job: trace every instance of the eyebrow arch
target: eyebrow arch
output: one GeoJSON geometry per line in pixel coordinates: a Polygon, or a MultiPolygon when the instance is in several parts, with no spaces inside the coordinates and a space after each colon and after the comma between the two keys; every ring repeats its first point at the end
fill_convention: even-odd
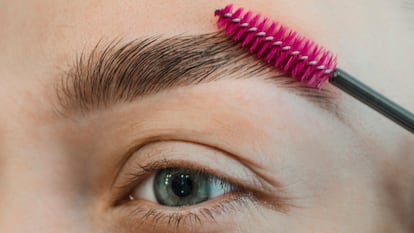
{"type": "Polygon", "coordinates": [[[221,33],[209,33],[200,35],[178,36],[164,38],[160,36],[138,39],[123,44],[119,41],[114,41],[105,46],[98,43],[90,53],[83,53],[77,58],[75,63],[63,72],[56,85],[57,111],[65,116],[77,113],[87,114],[92,111],[110,106],[120,102],[131,102],[141,97],[150,95],[168,89],[186,86],[228,78],[240,79],[245,78],[263,78],[280,86],[288,89],[327,110],[337,113],[335,94],[326,89],[313,89],[302,84],[285,75],[279,73],[274,69],[248,53],[236,43],[230,40],[221,33]]]}

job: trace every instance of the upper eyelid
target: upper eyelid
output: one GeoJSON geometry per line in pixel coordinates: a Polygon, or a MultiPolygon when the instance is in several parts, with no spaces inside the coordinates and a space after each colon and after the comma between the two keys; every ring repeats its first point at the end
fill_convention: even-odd
{"type": "Polygon", "coordinates": [[[200,142],[195,142],[183,139],[172,139],[176,137],[168,136],[154,136],[148,138],[142,139],[137,142],[133,142],[129,149],[125,152],[115,164],[115,170],[116,170],[114,178],[112,181],[111,186],[113,187],[116,181],[116,177],[118,177],[121,171],[124,166],[133,155],[133,154],[150,145],[158,143],[167,142],[171,142],[188,143],[200,146],[209,148],[216,151],[227,155],[240,163],[247,168],[252,175],[259,177],[255,183],[255,184],[260,183],[263,187],[263,189],[271,189],[271,187],[277,187],[278,191],[282,189],[283,185],[275,180],[271,180],[265,176],[249,168],[250,167],[262,168],[261,166],[253,160],[247,160],[239,156],[232,156],[232,153],[221,149],[217,147],[204,144],[200,142]]]}
{"type": "MultiPolygon", "coordinates": [[[[144,144],[133,147],[128,151],[127,156],[123,156],[118,163],[120,165],[118,170],[117,177],[124,166],[131,158],[135,153],[141,153],[145,155],[145,157],[154,157],[149,154],[154,153],[161,153],[162,151],[155,150],[157,151],[150,150],[147,153],[142,151],[155,144],[162,143],[179,143],[183,144],[183,143],[199,147],[210,148],[208,149],[214,151],[217,153],[227,154],[227,157],[222,157],[220,161],[223,162],[224,159],[233,160],[233,163],[237,161],[242,166],[246,172],[244,176],[246,178],[240,177],[234,177],[237,179],[246,180],[250,180],[250,182],[244,182],[257,185],[259,183],[263,185],[268,182],[262,176],[257,177],[256,174],[237,159],[232,156],[228,155],[228,153],[224,151],[218,150],[218,148],[212,148],[208,146],[193,142],[174,140],[156,140],[154,141],[149,141],[144,144]],[[251,179],[252,177],[256,177],[256,179],[251,179]]],[[[168,158],[164,158],[160,159],[156,159],[155,161],[147,158],[147,163],[149,166],[153,165],[153,167],[161,168],[165,168],[168,162],[173,162],[174,159],[168,158]]],[[[217,169],[213,170],[201,165],[199,161],[189,156],[187,159],[188,160],[180,159],[185,165],[189,161],[193,161],[193,167],[196,167],[200,170],[206,172],[214,173],[218,174],[217,169]]],[[[217,175],[219,178],[226,179],[225,171],[221,171],[222,175],[217,175]]],[[[145,173],[146,166],[140,165],[136,165],[145,173]]],[[[281,184],[269,183],[271,185],[281,187],[281,184]]],[[[173,151],[168,153],[164,152],[170,156],[174,155],[173,151]]],[[[116,180],[114,180],[113,183],[114,184],[116,180]]],[[[242,185],[246,187],[246,184],[242,185]]]]}

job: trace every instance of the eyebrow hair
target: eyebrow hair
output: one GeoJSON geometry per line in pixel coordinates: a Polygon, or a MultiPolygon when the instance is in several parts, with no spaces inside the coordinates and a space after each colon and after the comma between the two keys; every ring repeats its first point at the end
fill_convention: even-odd
{"type": "Polygon", "coordinates": [[[220,33],[210,33],[205,34],[186,36],[177,36],[166,38],[160,36],[138,39],[123,44],[119,41],[114,41],[105,46],[98,43],[90,53],[82,53],[78,58],[73,66],[63,72],[56,86],[56,94],[58,102],[57,111],[64,115],[76,112],[86,113],[121,102],[130,102],[138,98],[156,93],[164,90],[219,80],[225,78],[263,78],[280,86],[288,89],[323,108],[336,113],[335,95],[328,90],[308,87],[283,74],[277,72],[267,64],[261,61],[242,49],[239,44],[230,40],[224,35],[220,33]]]}

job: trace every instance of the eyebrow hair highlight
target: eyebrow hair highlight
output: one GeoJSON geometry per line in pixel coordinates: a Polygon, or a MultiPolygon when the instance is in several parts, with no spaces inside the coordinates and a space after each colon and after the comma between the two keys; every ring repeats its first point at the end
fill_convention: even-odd
{"type": "Polygon", "coordinates": [[[256,58],[241,48],[239,44],[230,40],[224,35],[220,33],[205,34],[188,36],[179,36],[164,38],[160,36],[134,40],[124,44],[119,41],[115,41],[105,46],[96,45],[90,53],[82,53],[71,68],[64,72],[56,87],[56,91],[58,103],[58,112],[65,114],[77,112],[86,113],[121,102],[130,102],[138,98],[173,88],[199,84],[205,82],[209,82],[225,78],[263,78],[272,82],[276,82],[279,86],[290,89],[321,107],[330,111],[337,113],[333,93],[325,89],[318,90],[304,85],[285,75],[276,72],[274,68],[256,58]]]}

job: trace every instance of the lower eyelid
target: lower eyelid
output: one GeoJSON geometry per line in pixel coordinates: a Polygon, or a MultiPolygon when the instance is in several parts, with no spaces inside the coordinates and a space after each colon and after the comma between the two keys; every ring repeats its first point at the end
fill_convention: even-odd
{"type": "Polygon", "coordinates": [[[140,199],[135,199],[129,202],[124,204],[129,207],[136,205],[144,206],[144,205],[150,208],[157,208],[163,211],[169,212],[186,211],[194,211],[203,208],[207,207],[210,205],[218,204],[224,202],[234,201],[238,202],[243,203],[242,200],[247,200],[257,202],[256,198],[252,194],[240,191],[232,191],[234,192],[227,193],[198,204],[186,206],[180,206],[176,207],[172,206],[166,206],[158,204],[155,202],[151,202],[146,200],[140,199]]]}
{"type": "MultiPolygon", "coordinates": [[[[158,228],[164,227],[167,228],[174,226],[181,231],[181,227],[194,227],[212,222],[219,223],[219,220],[231,221],[234,214],[240,214],[255,206],[256,200],[252,195],[243,194],[238,192],[235,192],[223,195],[222,197],[210,200],[193,206],[183,207],[170,207],[162,206],[143,200],[136,200],[126,203],[124,207],[120,208],[127,208],[128,217],[133,218],[134,221],[144,225],[157,227],[157,231],[153,232],[161,232],[158,228]]],[[[218,226],[221,224],[215,224],[218,226]]]]}

